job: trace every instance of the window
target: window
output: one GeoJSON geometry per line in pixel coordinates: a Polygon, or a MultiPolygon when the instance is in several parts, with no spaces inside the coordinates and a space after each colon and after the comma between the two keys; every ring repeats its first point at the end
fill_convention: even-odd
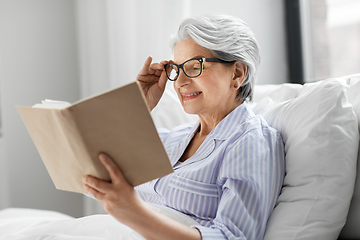
{"type": "Polygon", "coordinates": [[[300,0],[300,15],[303,65],[304,81],[308,82],[320,80],[325,78],[349,75],[360,72],[360,0],[300,0]]]}

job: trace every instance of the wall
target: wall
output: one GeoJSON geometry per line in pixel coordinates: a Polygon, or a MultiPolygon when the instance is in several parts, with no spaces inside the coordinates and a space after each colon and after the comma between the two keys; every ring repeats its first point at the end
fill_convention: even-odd
{"type": "Polygon", "coordinates": [[[83,200],[80,194],[70,193],[56,190],[31,140],[29,135],[16,110],[14,105],[32,105],[46,98],[73,101],[79,100],[79,96],[77,40],[74,0],[49,1],[45,0],[0,0],[0,63],[1,101],[3,132],[0,158],[0,176],[7,176],[7,182],[0,181],[0,207],[23,207],[55,210],[75,216],[81,216],[83,212],[83,200]]]}
{"type": "Polygon", "coordinates": [[[0,199],[0,209],[4,208],[8,206],[9,206],[8,190],[8,182],[7,169],[7,165],[5,160],[6,154],[5,156],[4,145],[4,140],[1,136],[0,138],[0,192],[1,190],[0,199]]]}
{"type": "Polygon", "coordinates": [[[284,0],[232,0],[212,1],[200,0],[198,1],[191,1],[191,10],[190,15],[194,15],[210,13],[224,13],[239,17],[245,21],[254,32],[260,46],[260,51],[262,58],[258,74],[258,79],[257,84],[274,84],[283,83],[288,81],[288,72],[286,44],[286,32],[284,8],[284,0]]]}
{"type": "MultiPolygon", "coordinates": [[[[98,42],[92,46],[102,45],[103,40],[108,47],[106,50],[108,66],[106,71],[111,86],[120,85],[134,80],[146,57],[150,55],[157,61],[165,59],[172,59],[172,53],[169,47],[170,35],[175,33],[181,21],[186,17],[212,13],[219,14],[229,14],[243,19],[253,29],[260,46],[262,60],[259,70],[258,84],[277,83],[287,82],[288,78],[284,5],[282,0],[255,0],[251,1],[243,0],[198,0],[194,1],[188,0],[179,1],[175,0],[160,0],[144,1],[140,0],[126,1],[90,1],[82,0],[81,15],[86,16],[84,12],[92,6],[105,12],[106,19],[88,19],[88,25],[96,27],[86,30],[98,32],[102,39],[97,38],[98,42]],[[99,20],[106,25],[99,29],[99,20]]],[[[101,54],[99,59],[84,60],[92,63],[94,67],[103,64],[104,60],[101,54]]],[[[93,11],[88,11],[88,17],[93,11]]],[[[89,50],[94,49],[87,45],[89,50]]],[[[93,32],[90,36],[96,35],[93,32]]]]}
{"type": "MultiPolygon", "coordinates": [[[[83,215],[82,195],[59,191],[55,189],[39,156],[16,110],[14,105],[32,105],[45,98],[65,100],[72,102],[87,96],[134,80],[146,57],[152,55],[155,61],[173,58],[168,44],[171,33],[175,33],[180,22],[184,17],[206,13],[223,13],[235,15],[245,20],[254,31],[261,46],[262,62],[260,67],[258,84],[287,82],[285,27],[282,0],[222,0],[181,0],[134,0],[130,1],[118,0],[0,0],[0,49],[1,113],[3,128],[3,137],[0,141],[0,209],[6,207],[25,207],[55,210],[77,216],[83,215]]],[[[85,201],[85,214],[92,213],[93,202],[85,201]]]]}

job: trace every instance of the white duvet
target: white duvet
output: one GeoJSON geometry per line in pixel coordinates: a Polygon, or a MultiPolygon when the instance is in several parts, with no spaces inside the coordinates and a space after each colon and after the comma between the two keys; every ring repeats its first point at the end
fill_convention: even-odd
{"type": "MultiPolygon", "coordinates": [[[[120,240],[144,240],[143,237],[131,229],[115,220],[112,216],[105,214],[95,215],[79,218],[75,218],[56,212],[40,210],[11,208],[0,211],[0,240],[22,240],[26,239],[37,240],[120,240]]],[[[196,221],[181,213],[163,206],[151,205],[156,210],[174,219],[187,225],[197,225],[196,221]]]]}

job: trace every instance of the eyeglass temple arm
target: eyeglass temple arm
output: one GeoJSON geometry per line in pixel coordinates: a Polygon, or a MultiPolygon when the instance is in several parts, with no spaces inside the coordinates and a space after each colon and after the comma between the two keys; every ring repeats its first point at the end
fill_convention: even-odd
{"type": "Polygon", "coordinates": [[[231,63],[235,62],[235,60],[231,61],[226,61],[219,58],[203,58],[203,61],[206,62],[212,62],[227,63],[231,63]]]}

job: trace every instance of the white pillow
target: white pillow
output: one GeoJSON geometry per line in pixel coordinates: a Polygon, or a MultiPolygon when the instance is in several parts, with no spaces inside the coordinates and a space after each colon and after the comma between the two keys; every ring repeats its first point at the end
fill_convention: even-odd
{"type": "Polygon", "coordinates": [[[262,99],[266,97],[268,97],[274,100],[275,101],[284,101],[289,100],[295,98],[299,95],[303,85],[299,84],[295,84],[285,83],[284,84],[280,84],[274,85],[275,84],[263,85],[256,85],[254,89],[253,102],[257,103],[258,102],[262,99]]]}
{"type": "Polygon", "coordinates": [[[290,240],[294,239],[325,240],[336,239],[345,223],[354,187],[359,136],[358,132],[357,119],[352,108],[348,103],[345,95],[346,87],[336,80],[305,84],[304,88],[298,87],[299,93],[297,97],[283,102],[275,102],[267,100],[268,104],[261,109],[256,110],[262,114],[269,124],[280,131],[284,139],[286,155],[286,175],[284,181],[284,185],[276,206],[269,220],[264,240],[290,240]]]}
{"type": "MultiPolygon", "coordinates": [[[[347,221],[340,235],[340,239],[360,239],[360,230],[359,226],[360,218],[360,145],[359,143],[358,164],[357,173],[357,177],[355,185],[355,190],[351,204],[347,221]]],[[[347,95],[350,103],[352,104],[355,112],[358,118],[359,124],[359,130],[360,128],[360,95],[359,97],[360,89],[360,73],[356,76],[350,77],[343,80],[344,83],[348,84],[349,88],[347,95]]]]}
{"type": "Polygon", "coordinates": [[[348,78],[343,79],[343,82],[347,82],[346,83],[349,87],[347,94],[349,102],[353,105],[354,110],[359,120],[359,130],[360,128],[360,73],[355,76],[348,78]]]}

